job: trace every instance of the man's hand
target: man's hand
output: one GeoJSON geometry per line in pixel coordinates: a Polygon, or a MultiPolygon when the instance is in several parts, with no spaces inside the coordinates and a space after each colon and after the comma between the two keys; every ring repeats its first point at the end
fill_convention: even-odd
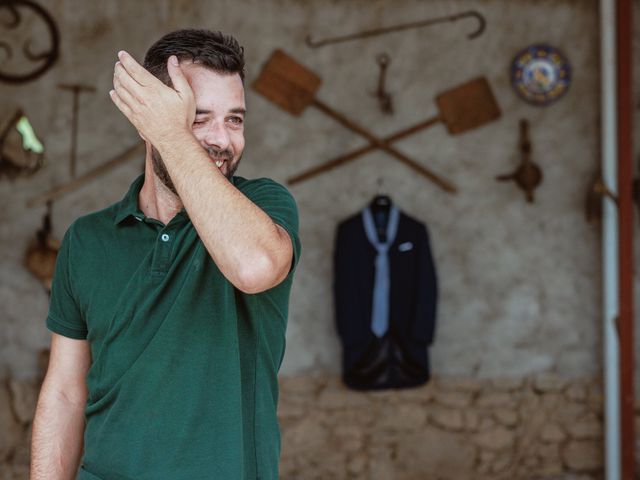
{"type": "Polygon", "coordinates": [[[186,133],[191,134],[191,129],[195,116],[195,102],[192,89],[183,74],[176,57],[172,56],[168,59],[167,69],[174,88],[170,88],[146,70],[130,55],[121,50],[118,54],[119,61],[115,64],[113,83],[114,89],[109,92],[112,100],[118,108],[127,118],[144,138],[157,148],[163,142],[172,142],[175,137],[186,133]]]}

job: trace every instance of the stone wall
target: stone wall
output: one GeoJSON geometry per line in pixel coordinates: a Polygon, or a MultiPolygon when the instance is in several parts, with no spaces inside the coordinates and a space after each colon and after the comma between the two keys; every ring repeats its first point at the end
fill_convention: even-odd
{"type": "MultiPolygon", "coordinates": [[[[319,374],[282,377],[279,413],[282,431],[281,479],[286,480],[335,480],[346,479],[379,480],[566,480],[594,480],[603,478],[603,453],[602,391],[600,382],[593,378],[568,381],[547,374],[518,379],[477,380],[468,378],[436,378],[424,387],[397,391],[357,392],[346,389],[337,377],[319,374]]],[[[0,389],[0,480],[27,480],[31,420],[35,407],[38,383],[7,379],[0,389]]]]}
{"type": "MultiPolygon", "coordinates": [[[[293,288],[283,374],[296,375],[318,370],[339,373],[340,348],[334,326],[331,289],[333,240],[337,223],[364,207],[378,191],[378,179],[399,208],[428,225],[440,283],[437,336],[430,354],[435,372],[441,376],[518,377],[548,370],[570,377],[597,374],[601,364],[599,344],[601,335],[599,228],[584,220],[584,195],[598,161],[599,143],[598,64],[598,4],[596,0],[429,0],[305,0],[188,0],[125,1],[41,0],[61,28],[61,56],[53,68],[37,81],[20,85],[0,84],[0,113],[20,107],[28,114],[45,147],[46,166],[32,177],[0,182],[0,216],[0,376],[6,368],[13,377],[31,378],[37,370],[37,351],[49,345],[49,334],[44,325],[48,303],[46,292],[22,264],[25,250],[41,223],[44,207],[26,208],[26,201],[69,180],[71,96],[57,85],[77,82],[97,88],[81,97],[78,151],[78,175],[94,169],[140,140],[137,134],[108,99],[116,51],[125,48],[140,59],[150,44],[167,31],[186,26],[224,29],[238,37],[247,53],[247,148],[238,173],[249,178],[265,176],[281,181],[367,143],[313,108],[296,117],[286,113],[249,88],[273,50],[280,47],[323,78],[318,97],[382,138],[438,114],[435,95],[480,75],[487,77],[503,113],[500,120],[460,135],[451,136],[442,124],[397,142],[398,150],[453,181],[459,188],[458,195],[448,195],[380,150],[309,181],[289,186],[298,203],[303,251],[293,288]],[[514,55],[529,43],[545,41],[565,50],[573,67],[573,82],[565,97],[545,109],[521,102],[509,84],[509,65],[514,55]],[[473,41],[466,37],[475,27],[472,21],[460,21],[316,49],[305,46],[305,35],[321,37],[453,14],[476,9],[487,19],[486,31],[473,41]],[[530,121],[533,158],[545,172],[533,206],[513,184],[496,183],[495,175],[513,170],[518,162],[518,121],[524,117],[530,121]],[[394,98],[395,115],[383,114],[371,94],[377,83],[376,55],[385,51],[392,57],[387,85],[394,98]]],[[[58,240],[77,217],[119,200],[139,171],[142,158],[136,158],[55,202],[53,209],[53,233],[58,240]]]]}

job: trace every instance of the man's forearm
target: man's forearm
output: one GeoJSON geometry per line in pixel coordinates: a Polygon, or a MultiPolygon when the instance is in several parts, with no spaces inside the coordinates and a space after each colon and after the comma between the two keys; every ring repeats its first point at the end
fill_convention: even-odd
{"type": "Polygon", "coordinates": [[[287,234],[281,231],[266,213],[235,188],[217,168],[197,141],[191,134],[185,134],[178,143],[163,145],[159,148],[173,182],[193,223],[208,251],[223,274],[237,287],[244,290],[261,290],[261,277],[266,277],[265,283],[282,280],[289,270],[291,258],[290,240],[287,234]]]}
{"type": "Polygon", "coordinates": [[[45,381],[39,398],[33,425],[31,448],[31,459],[30,480],[71,480],[75,479],[83,448],[83,437],[85,424],[84,417],[84,404],[81,400],[73,401],[48,388],[45,381]]]}

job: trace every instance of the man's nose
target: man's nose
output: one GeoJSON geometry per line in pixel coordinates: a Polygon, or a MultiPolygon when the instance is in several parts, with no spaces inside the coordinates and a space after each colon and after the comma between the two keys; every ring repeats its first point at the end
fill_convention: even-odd
{"type": "Polygon", "coordinates": [[[214,147],[221,150],[225,150],[229,147],[230,141],[229,134],[223,123],[217,122],[211,122],[207,127],[203,140],[207,146],[214,147]]]}

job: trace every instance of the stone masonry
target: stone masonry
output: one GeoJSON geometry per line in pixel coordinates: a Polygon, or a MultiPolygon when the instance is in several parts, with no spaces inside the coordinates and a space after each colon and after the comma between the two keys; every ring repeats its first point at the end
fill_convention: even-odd
{"type": "MultiPolygon", "coordinates": [[[[384,480],[593,480],[603,478],[603,400],[601,384],[597,379],[567,380],[547,374],[519,379],[478,380],[467,378],[437,378],[421,388],[375,392],[357,392],[349,390],[334,376],[316,374],[282,377],[279,415],[282,428],[281,479],[286,480],[328,480],[351,479],[384,480]]],[[[30,430],[39,384],[8,379],[0,385],[0,480],[26,480],[28,476],[30,430]]]]}

